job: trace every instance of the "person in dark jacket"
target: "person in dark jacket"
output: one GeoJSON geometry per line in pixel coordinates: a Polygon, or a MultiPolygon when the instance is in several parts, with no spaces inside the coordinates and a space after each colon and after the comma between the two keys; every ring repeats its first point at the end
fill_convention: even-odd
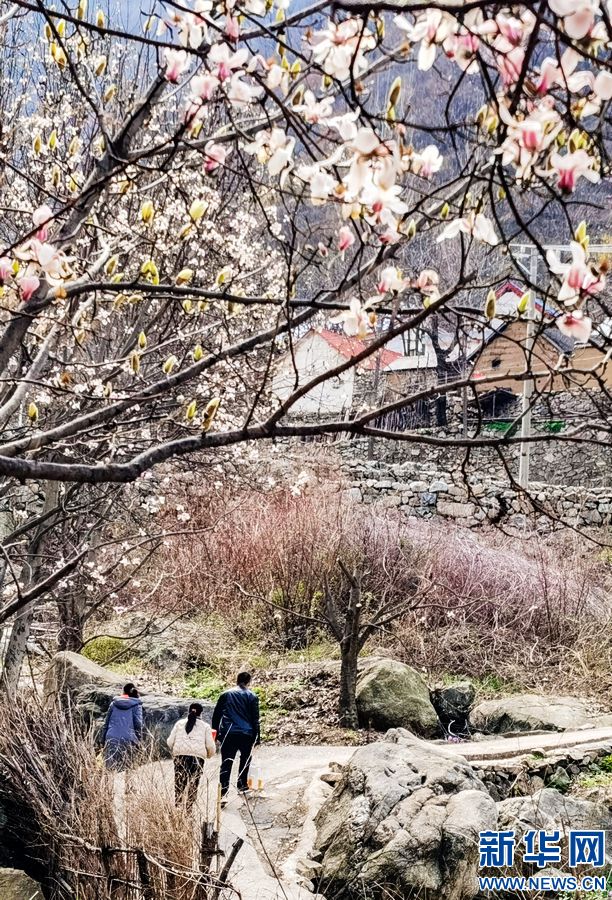
{"type": "Polygon", "coordinates": [[[245,794],[248,790],[249,769],[254,745],[260,744],[260,721],[259,702],[255,693],[249,689],[251,675],[247,672],[241,672],[237,677],[237,686],[222,693],[217,702],[212,719],[212,728],[217,731],[217,737],[221,745],[221,760],[220,777],[222,797],[225,798],[228,794],[233,763],[236,757],[239,756],[238,791],[245,794]]]}
{"type": "Polygon", "coordinates": [[[131,767],[138,747],[142,740],[143,732],[143,711],[142,702],[136,688],[133,684],[129,683],[124,686],[123,693],[120,697],[114,699],[109,708],[101,737],[104,749],[104,758],[108,768],[115,771],[124,771],[131,767]]]}

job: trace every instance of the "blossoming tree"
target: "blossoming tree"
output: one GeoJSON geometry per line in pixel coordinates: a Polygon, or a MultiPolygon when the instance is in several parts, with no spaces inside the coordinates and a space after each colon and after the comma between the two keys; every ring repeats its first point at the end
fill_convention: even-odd
{"type": "MultiPolygon", "coordinates": [[[[512,316],[529,314],[529,291],[536,292],[557,310],[556,327],[571,340],[607,346],[604,261],[589,254],[589,236],[600,228],[608,194],[611,79],[609,6],[599,0],[542,0],[538,3],[344,0],[292,7],[288,0],[150,0],[141,12],[113,0],[58,3],[2,0],[0,11],[4,84],[1,148],[4,207],[0,261],[0,476],[11,491],[24,482],[88,484],[132,482],[158,462],[240,443],[325,432],[391,436],[375,423],[382,414],[474,384],[473,372],[372,407],[350,421],[307,422],[290,415],[307,391],[357,365],[391,340],[445,316],[455,323],[462,308],[481,320],[495,317],[495,288],[514,263],[513,241],[531,242],[540,262],[512,316]],[[270,389],[279,338],[292,345],[297,335],[331,317],[364,343],[359,354],[304,381],[280,401],[270,389]],[[545,251],[553,228],[555,242],[569,245],[572,258],[545,251]]],[[[580,422],[558,440],[591,442],[610,432],[606,418],[580,422]]],[[[455,442],[464,447],[513,442],[477,430],[455,442]]],[[[572,359],[561,355],[545,374],[572,378],[572,359]]],[[[542,374],[528,352],[517,383],[542,374]]],[[[418,442],[418,433],[391,434],[418,442]]],[[[591,374],[605,387],[601,367],[591,374]]]]}

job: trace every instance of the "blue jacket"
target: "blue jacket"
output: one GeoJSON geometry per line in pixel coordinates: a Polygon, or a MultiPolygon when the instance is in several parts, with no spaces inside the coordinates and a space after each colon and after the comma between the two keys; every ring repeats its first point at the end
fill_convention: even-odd
{"type": "Polygon", "coordinates": [[[143,731],[143,711],[142,702],[139,698],[123,697],[113,699],[108,711],[102,735],[102,740],[105,744],[110,741],[115,742],[135,743],[141,740],[143,731]]]}
{"type": "Polygon", "coordinates": [[[255,693],[248,689],[237,686],[224,692],[218,699],[212,718],[212,728],[217,730],[219,739],[222,740],[224,736],[230,732],[243,734],[251,736],[255,742],[259,744],[260,734],[260,723],[259,700],[255,693]]]}

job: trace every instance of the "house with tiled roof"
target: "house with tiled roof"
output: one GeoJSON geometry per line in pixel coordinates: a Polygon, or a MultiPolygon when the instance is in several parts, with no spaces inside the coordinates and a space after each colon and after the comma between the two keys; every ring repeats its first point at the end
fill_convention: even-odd
{"type": "Polygon", "coordinates": [[[427,340],[411,338],[412,343],[396,338],[383,348],[355,364],[347,365],[367,348],[367,341],[345,335],[344,330],[326,327],[310,330],[285,351],[277,364],[272,383],[272,392],[279,400],[285,400],[298,388],[321,375],[340,368],[338,373],[318,383],[294,404],[291,411],[296,414],[347,418],[376,394],[379,401],[387,393],[387,385],[399,385],[409,372],[413,375],[420,370],[435,370],[435,354],[431,351],[427,340]]]}

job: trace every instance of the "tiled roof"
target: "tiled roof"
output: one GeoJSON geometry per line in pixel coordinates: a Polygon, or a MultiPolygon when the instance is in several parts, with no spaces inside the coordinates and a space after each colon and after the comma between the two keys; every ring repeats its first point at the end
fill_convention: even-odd
{"type": "MultiPolygon", "coordinates": [[[[355,337],[350,337],[345,334],[322,329],[316,333],[345,358],[349,359],[363,352],[367,346],[366,342],[355,337]]],[[[386,368],[392,363],[401,358],[403,354],[383,348],[382,351],[375,352],[370,356],[359,363],[359,367],[369,370],[376,368],[377,362],[377,358],[380,358],[380,365],[382,369],[386,368]]]]}

